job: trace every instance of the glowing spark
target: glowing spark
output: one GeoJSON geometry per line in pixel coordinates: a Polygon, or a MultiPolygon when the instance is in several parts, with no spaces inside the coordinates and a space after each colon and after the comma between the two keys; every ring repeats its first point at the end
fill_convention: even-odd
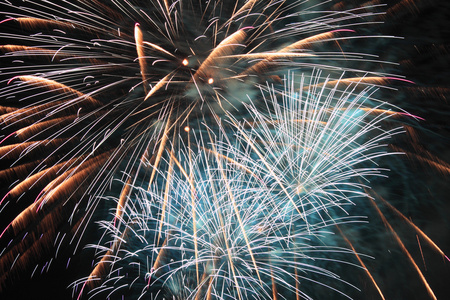
{"type": "MultiPolygon", "coordinates": [[[[134,33],[136,48],[142,79],[143,83],[144,91],[147,95],[148,92],[147,73],[147,60],[144,59],[145,53],[143,45],[143,36],[142,32],[139,27],[141,25],[138,23],[136,23],[134,29],[134,33]]],[[[145,100],[149,97],[148,94],[145,99],[145,100]]]]}

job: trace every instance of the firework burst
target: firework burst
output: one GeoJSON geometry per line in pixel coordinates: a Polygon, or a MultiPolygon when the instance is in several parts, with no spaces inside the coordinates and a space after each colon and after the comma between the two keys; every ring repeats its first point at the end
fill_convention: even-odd
{"type": "MultiPolygon", "coordinates": [[[[35,276],[50,269],[53,262],[95,256],[97,262],[73,284],[73,297],[142,297],[188,299],[234,298],[239,299],[320,297],[322,288],[350,298],[353,283],[342,277],[348,267],[368,269],[349,235],[365,222],[363,208],[370,207],[376,216],[378,207],[372,199],[384,200],[369,190],[386,169],[377,165],[387,154],[387,140],[405,129],[399,123],[412,124],[419,118],[377,98],[377,89],[392,92],[391,85],[410,83],[395,73],[395,65],[370,51],[395,36],[369,35],[371,27],[383,20],[382,4],[357,5],[310,1],[238,1],[232,5],[219,1],[152,1],[145,2],[113,1],[72,1],[55,4],[45,1],[27,2],[3,1],[2,39],[1,138],[2,221],[1,290],[13,287],[20,276],[35,276]]],[[[435,295],[415,262],[410,259],[430,297],[435,295]]],[[[364,273],[381,299],[384,294],[369,270],[364,273]]],[[[444,162],[433,160],[438,168],[449,169],[444,162]]],[[[407,220],[394,206],[389,211],[407,220]]],[[[389,225],[381,210],[378,217],[389,225]]],[[[402,240],[392,231],[402,248],[402,240]]],[[[422,238],[427,238],[416,226],[422,238]]]]}
{"type": "MultiPolygon", "coordinates": [[[[377,108],[367,109],[365,104],[370,94],[370,88],[354,95],[354,88],[335,98],[339,82],[327,93],[323,87],[316,91],[304,91],[304,77],[298,87],[294,87],[295,78],[287,78],[286,89],[278,92],[270,87],[265,94],[268,98],[264,104],[271,109],[265,114],[253,104],[245,106],[251,121],[240,122],[230,115],[223,121],[224,125],[216,132],[208,126],[202,125],[190,130],[186,143],[178,146],[175,154],[171,149],[166,152],[167,159],[159,168],[162,185],[154,185],[147,191],[138,186],[130,198],[121,220],[123,228],[103,223],[108,232],[106,245],[113,244],[89,279],[94,286],[102,270],[109,270],[103,276],[106,280],[91,290],[93,295],[118,293],[120,289],[140,291],[142,296],[152,292],[162,297],[179,299],[218,298],[253,299],[272,297],[273,293],[293,297],[310,298],[311,285],[319,285],[344,294],[330,282],[339,281],[338,276],[326,267],[326,262],[337,264],[350,263],[348,258],[341,261],[336,257],[355,255],[352,250],[342,247],[330,236],[340,224],[364,222],[362,217],[348,213],[352,206],[366,197],[361,181],[381,173],[373,162],[386,153],[381,142],[399,131],[379,128],[388,115],[380,114],[374,118],[369,117],[377,108]],[[133,283],[121,285],[123,281],[133,283]]],[[[105,247],[94,246],[104,252],[105,247]]]]}

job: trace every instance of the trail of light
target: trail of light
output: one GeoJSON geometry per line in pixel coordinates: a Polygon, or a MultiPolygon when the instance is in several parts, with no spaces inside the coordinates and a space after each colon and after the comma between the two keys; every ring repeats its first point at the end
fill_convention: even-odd
{"type": "Polygon", "coordinates": [[[29,84],[36,84],[36,85],[48,88],[49,90],[61,92],[67,94],[73,94],[77,95],[81,99],[83,99],[94,105],[102,106],[102,103],[89,96],[85,95],[85,94],[63,84],[53,80],[32,75],[23,75],[21,76],[16,76],[12,78],[8,81],[8,84],[15,79],[19,79],[29,84]]]}
{"type": "Polygon", "coordinates": [[[300,210],[282,182],[281,182],[280,178],[276,175],[273,169],[270,165],[251,140],[242,130],[240,127],[228,112],[226,113],[230,118],[230,119],[245,139],[250,146],[261,160],[266,167],[269,172],[280,186],[283,191],[293,206],[302,218],[304,219],[307,226],[309,229],[309,225],[307,220],[306,219],[306,215],[303,208],[303,212],[300,211],[300,210]]]}
{"type": "Polygon", "coordinates": [[[214,66],[216,59],[223,56],[231,54],[234,49],[239,45],[240,45],[245,38],[247,34],[242,30],[238,30],[226,38],[216,47],[213,50],[208,56],[201,64],[198,68],[194,75],[194,81],[198,81],[199,78],[204,78],[202,79],[210,78],[209,74],[211,66],[214,66]]]}
{"type": "Polygon", "coordinates": [[[82,157],[77,157],[65,162],[60,163],[49,168],[43,170],[31,176],[24,180],[19,184],[17,185],[7,193],[0,203],[1,204],[6,197],[10,195],[12,197],[16,197],[22,193],[28,190],[40,180],[49,180],[59,173],[66,164],[71,164],[87,156],[80,156],[82,157]]]}
{"type": "MultiPolygon", "coordinates": [[[[156,245],[159,245],[160,238],[162,233],[162,229],[164,222],[165,215],[165,211],[169,201],[169,196],[172,182],[172,178],[174,170],[173,167],[175,162],[172,156],[169,159],[169,166],[166,177],[166,183],[164,192],[163,205],[161,209],[161,216],[159,222],[159,229],[157,241],[156,245]]],[[[173,135],[173,136],[175,140],[176,135],[175,131],[173,135]]]]}
{"type": "MultiPolygon", "coordinates": [[[[40,56],[46,56],[51,57],[51,61],[54,61],[55,57],[61,56],[66,57],[71,57],[78,58],[80,57],[74,54],[77,52],[72,53],[67,51],[61,53],[62,47],[58,50],[51,50],[43,48],[27,46],[19,45],[14,45],[11,44],[7,45],[0,46],[0,49],[5,50],[10,53],[14,53],[14,55],[26,55],[27,57],[40,56]]],[[[100,64],[99,60],[90,59],[91,63],[100,64]]]]}
{"type": "Polygon", "coordinates": [[[155,44],[145,41],[143,41],[143,44],[150,46],[155,49],[175,58],[177,57],[171,53],[163,48],[155,44]]]}
{"type": "Polygon", "coordinates": [[[259,180],[263,181],[262,180],[258,175],[241,163],[229,157],[222,154],[216,152],[216,151],[203,147],[199,147],[203,150],[209,153],[211,153],[218,156],[219,157],[226,160],[239,168],[243,169],[246,172],[259,180]]]}
{"type": "MultiPolygon", "coordinates": [[[[374,84],[382,85],[386,84],[387,80],[392,78],[387,77],[371,76],[367,76],[363,77],[360,77],[342,78],[335,80],[329,80],[319,83],[313,85],[318,87],[327,86],[336,86],[340,84],[349,84],[356,83],[359,87],[361,83],[374,84]]],[[[306,86],[303,90],[307,90],[310,87],[306,86]]]]}
{"type": "Polygon", "coordinates": [[[33,106],[6,113],[0,116],[0,121],[7,126],[13,124],[20,125],[18,124],[24,123],[27,125],[31,122],[27,119],[33,117],[40,119],[47,117],[47,111],[52,109],[56,107],[56,106],[60,104],[65,103],[64,99],[63,101],[56,101],[48,103],[33,106]]]}
{"type": "Polygon", "coordinates": [[[335,37],[336,33],[345,32],[350,32],[354,33],[355,31],[354,30],[344,29],[337,29],[339,30],[335,30],[323,33],[317,34],[307,38],[298,41],[293,43],[290,45],[282,49],[281,52],[290,51],[294,49],[303,49],[308,47],[315,43],[319,42],[330,41],[334,41],[333,37],[335,37]]]}
{"type": "MultiPolygon", "coordinates": [[[[237,290],[239,300],[242,300],[242,298],[238,280],[237,279],[235,268],[233,261],[233,257],[228,242],[228,238],[226,234],[225,226],[222,214],[221,213],[219,209],[217,212],[219,216],[219,219],[221,224],[221,228],[223,228],[222,232],[223,234],[226,247],[227,248],[228,260],[230,264],[230,268],[232,272],[233,278],[235,284],[236,292],[237,290]]],[[[208,130],[208,135],[211,142],[212,148],[213,146],[213,153],[217,153],[216,149],[215,148],[213,140],[209,131],[208,130]]],[[[211,185],[214,199],[215,203],[218,203],[217,195],[215,190],[214,185],[211,185]]],[[[220,159],[218,155],[215,155],[216,160],[220,167],[220,159]]],[[[209,176],[211,177],[209,166],[207,166],[207,171],[209,176]]]]}
{"type": "MultiPolygon", "coordinates": [[[[245,11],[246,11],[250,12],[258,0],[249,0],[237,11],[235,12],[223,26],[223,27],[227,26],[240,14],[245,11]]],[[[237,1],[236,4],[237,6],[237,1]]]]}
{"type": "Polygon", "coordinates": [[[338,225],[335,225],[341,235],[347,243],[351,248],[353,252],[353,253],[362,267],[364,268],[364,270],[370,279],[377,290],[382,299],[384,300],[385,298],[381,290],[370,272],[358,254],[352,243],[350,241],[345,235],[342,231],[338,225]]]}
{"type": "Polygon", "coordinates": [[[259,73],[274,59],[279,58],[302,57],[316,57],[316,55],[308,53],[294,53],[289,51],[294,50],[302,49],[306,48],[314,43],[321,41],[333,40],[335,33],[342,32],[355,32],[352,30],[336,30],[319,34],[300,40],[289,45],[276,52],[272,53],[249,53],[241,57],[247,56],[249,58],[263,58],[267,61],[261,61],[254,65],[250,67],[241,74],[246,74],[254,72],[259,73]]]}
{"type": "Polygon", "coordinates": [[[277,300],[278,298],[277,299],[277,294],[278,294],[276,285],[273,273],[273,271],[272,267],[270,267],[270,271],[272,287],[272,296],[273,300],[277,300]]]}
{"type": "Polygon", "coordinates": [[[51,147],[55,148],[65,143],[69,139],[64,139],[60,139],[46,140],[26,142],[4,146],[0,147],[0,158],[5,159],[19,159],[31,151],[43,151],[47,147],[51,147]]]}
{"type": "MultiPolygon", "coordinates": [[[[197,287],[200,283],[199,277],[198,254],[198,245],[197,236],[196,205],[195,201],[196,197],[196,191],[193,179],[191,151],[189,151],[190,174],[188,175],[186,171],[176,157],[174,156],[173,151],[170,152],[171,159],[173,159],[175,163],[179,168],[182,173],[188,181],[191,189],[191,200],[193,224],[194,249],[195,257],[196,271],[197,283],[197,287]]],[[[190,138],[188,142],[190,144],[190,138]]],[[[189,146],[188,149],[192,149],[189,146]]]]}
{"type": "Polygon", "coordinates": [[[150,190],[151,184],[153,183],[154,177],[156,174],[156,170],[157,170],[164,150],[168,139],[168,135],[170,128],[171,123],[170,121],[172,113],[172,108],[169,113],[169,115],[167,119],[165,129],[164,127],[164,132],[162,132],[159,144],[159,146],[153,167],[152,173],[150,177],[147,190],[150,190]]]}
{"type": "Polygon", "coordinates": [[[421,253],[422,261],[424,265],[425,271],[427,271],[427,269],[424,256],[423,253],[421,244],[419,238],[419,237],[416,233],[416,237],[420,252],[421,253]]]}
{"type": "Polygon", "coordinates": [[[120,243],[124,240],[130,229],[130,227],[126,227],[122,234],[120,238],[116,237],[112,245],[108,250],[102,257],[102,258],[96,265],[85,282],[84,283],[82,288],[79,294],[78,299],[82,296],[85,287],[87,286],[90,290],[97,286],[101,285],[102,278],[106,278],[102,275],[108,272],[107,270],[110,264],[112,264],[115,257],[114,253],[120,248],[120,243]]]}
{"type": "Polygon", "coordinates": [[[138,23],[136,23],[134,29],[134,35],[138,60],[140,68],[143,84],[143,86],[145,94],[149,93],[148,92],[147,75],[147,64],[145,58],[145,53],[143,45],[143,36],[142,32],[139,27],[141,25],[138,23]]]}
{"type": "Polygon", "coordinates": [[[62,117],[36,123],[26,127],[17,130],[17,136],[23,139],[23,140],[31,137],[36,134],[41,133],[49,129],[54,126],[59,125],[57,126],[62,127],[67,124],[74,121],[75,119],[80,118],[76,115],[72,115],[70,116],[62,117]]]}
{"type": "MultiPolygon", "coordinates": [[[[213,285],[214,281],[216,278],[216,276],[214,276],[211,274],[210,273],[208,288],[207,293],[206,300],[211,300],[212,298],[213,285]]],[[[217,258],[213,260],[213,266],[212,271],[218,273],[217,265],[218,259],[219,258],[217,258]]],[[[206,275],[206,272],[205,273],[206,275]]]]}
{"type": "MultiPolygon", "coordinates": [[[[39,201],[30,205],[27,209],[24,210],[9,224],[8,229],[12,228],[14,233],[20,232],[29,226],[30,223],[34,221],[37,224],[33,228],[33,236],[29,235],[28,242],[24,242],[17,244],[9,250],[7,254],[2,256],[0,260],[0,265],[9,265],[11,258],[16,253],[21,253],[20,262],[20,266],[17,267],[15,272],[25,267],[26,263],[35,260],[35,253],[43,251],[48,251],[48,247],[54,243],[54,239],[56,232],[67,220],[63,219],[67,209],[71,209],[71,206],[59,205],[52,205],[70,198],[77,189],[82,185],[83,181],[88,179],[92,174],[94,169],[103,162],[100,158],[92,159],[93,163],[61,183],[48,195],[39,199],[39,201]],[[49,205],[47,210],[39,214],[34,208],[44,202],[44,198],[49,205]],[[43,233],[39,239],[33,238],[40,233],[43,233]]],[[[8,276],[8,274],[3,274],[2,277],[8,276]]]]}
{"type": "Polygon", "coordinates": [[[40,210],[44,204],[50,204],[58,199],[62,199],[66,200],[65,195],[68,191],[71,191],[70,186],[73,190],[78,188],[77,183],[86,179],[96,169],[102,166],[102,165],[108,158],[107,154],[103,153],[86,161],[84,166],[80,165],[72,169],[65,172],[50,183],[42,190],[46,195],[33,204],[37,206],[36,212],[40,210]]]}
{"type": "MultiPolygon", "coordinates": [[[[269,125],[282,124],[285,122],[282,120],[272,119],[267,121],[262,121],[246,122],[246,124],[251,125],[260,124],[264,123],[269,125]]],[[[328,122],[318,120],[298,119],[290,119],[289,121],[297,123],[313,123],[317,124],[326,125],[327,123],[328,122]]],[[[300,146],[297,147],[304,148],[306,147],[300,146]]]]}
{"type": "Polygon", "coordinates": [[[120,195],[118,203],[117,202],[116,213],[114,219],[114,226],[116,226],[116,221],[122,218],[125,208],[131,188],[131,180],[132,176],[130,176],[124,186],[120,195]]]}
{"type": "MultiPolygon", "coordinates": [[[[429,285],[422,272],[415,262],[408,250],[407,250],[405,246],[396,232],[390,224],[384,215],[378,207],[375,201],[370,197],[369,196],[370,201],[384,223],[392,233],[395,239],[399,245],[401,249],[405,254],[408,258],[411,263],[414,267],[421,280],[425,286],[428,293],[433,299],[437,300],[437,298],[429,285]]],[[[370,192],[366,190],[366,194],[370,194],[370,192]]]]}
{"type": "Polygon", "coordinates": [[[427,151],[424,153],[427,155],[431,157],[431,158],[424,157],[420,155],[406,151],[399,147],[392,144],[392,148],[407,155],[424,163],[426,163],[440,171],[445,174],[446,174],[450,173],[450,165],[444,161],[441,160],[436,157],[427,151]]]}
{"type": "Polygon", "coordinates": [[[13,132],[11,133],[4,138],[0,141],[0,145],[6,140],[10,137],[16,133],[17,132],[13,132]]]}
{"type": "MultiPolygon", "coordinates": [[[[150,91],[149,91],[144,99],[145,102],[148,98],[149,98],[157,91],[169,81],[167,79],[173,74],[171,73],[170,73],[167,75],[159,81],[156,85],[152,87],[150,91]]],[[[148,86],[145,84],[145,80],[144,82],[144,86],[148,86]]]]}
{"type": "Polygon", "coordinates": [[[17,21],[22,25],[27,26],[30,28],[43,25],[44,26],[53,25],[57,28],[73,28],[73,23],[66,22],[54,20],[36,18],[32,17],[18,17],[20,18],[15,18],[13,19],[17,21]]]}
{"type": "Polygon", "coordinates": [[[198,250],[197,231],[196,208],[196,194],[197,194],[194,183],[194,178],[192,162],[192,152],[190,151],[191,147],[191,136],[188,134],[189,168],[190,173],[188,178],[191,188],[191,200],[193,223],[194,244],[195,256],[196,264],[197,286],[200,284],[199,276],[198,255],[198,250]]]}
{"type": "Polygon", "coordinates": [[[48,52],[54,54],[54,51],[43,48],[33,47],[21,45],[8,44],[6,45],[0,45],[0,49],[5,50],[8,52],[16,52],[23,51],[27,52],[30,51],[35,51],[44,53],[48,52]]]}
{"type": "MultiPolygon", "coordinates": [[[[260,67],[261,69],[263,64],[267,65],[271,60],[279,58],[310,57],[317,57],[317,55],[308,53],[300,53],[280,52],[260,52],[256,53],[236,54],[226,55],[222,55],[216,59],[238,58],[259,59],[266,59],[265,61],[261,61],[251,67],[252,68],[260,67]]],[[[247,70],[240,74],[241,77],[248,72],[254,72],[259,73],[260,71],[255,70],[247,70]]]]}
{"type": "Polygon", "coordinates": [[[416,4],[414,0],[401,0],[401,1],[397,3],[386,11],[387,16],[388,15],[395,16],[393,15],[403,14],[405,10],[408,10],[413,12],[413,14],[418,14],[420,11],[416,4]]]}
{"type": "MultiPolygon", "coordinates": [[[[154,269],[155,275],[157,271],[158,271],[162,264],[161,263],[162,258],[165,253],[165,251],[169,236],[171,235],[170,231],[169,231],[166,238],[165,239],[158,252],[157,258],[156,258],[152,268],[153,271],[154,269]]],[[[149,281],[150,283],[150,279],[149,277],[149,281]]],[[[156,247],[158,245],[157,243],[156,247]]]]}
{"type": "MultiPolygon", "coordinates": [[[[294,274],[295,286],[295,290],[296,300],[300,300],[300,293],[299,280],[297,264],[297,255],[294,255],[294,274]]],[[[296,239],[295,236],[295,232],[293,232],[293,238],[294,244],[296,239]]],[[[293,231],[295,230],[294,228],[293,231]]]]}
{"type": "Polygon", "coordinates": [[[393,211],[411,226],[412,226],[417,233],[428,242],[429,245],[437,251],[450,262],[450,260],[448,256],[435,244],[431,238],[430,238],[417,226],[408,218],[392,205],[382,197],[375,192],[376,191],[371,191],[372,194],[376,196],[377,199],[381,199],[383,203],[393,211]]]}
{"type": "MultiPolygon", "coordinates": [[[[262,286],[262,282],[258,269],[248,237],[243,223],[241,218],[240,213],[235,200],[233,193],[229,184],[229,180],[226,175],[224,170],[221,166],[220,170],[223,179],[229,196],[238,221],[240,227],[247,245],[248,250],[250,255],[258,277],[261,284],[262,286]]],[[[220,161],[218,156],[216,156],[217,163],[220,167],[221,165],[221,161],[220,161]]]]}
{"type": "MultiPolygon", "coordinates": [[[[201,293],[203,289],[206,284],[207,283],[206,278],[208,275],[206,271],[207,270],[210,268],[211,261],[208,261],[205,267],[200,283],[198,281],[197,286],[197,288],[198,290],[195,297],[195,300],[199,300],[201,296],[202,293],[201,293]]],[[[209,279],[209,282],[208,287],[211,282],[212,275],[209,279]]],[[[209,291],[209,288],[208,289],[209,291]]]]}

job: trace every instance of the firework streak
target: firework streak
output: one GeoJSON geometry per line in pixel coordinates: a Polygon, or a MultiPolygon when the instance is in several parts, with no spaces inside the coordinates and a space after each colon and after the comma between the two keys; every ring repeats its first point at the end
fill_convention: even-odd
{"type": "Polygon", "coordinates": [[[445,265],[445,253],[395,205],[397,194],[385,185],[389,169],[400,172],[407,167],[402,152],[446,174],[450,167],[424,150],[410,151],[394,140],[403,135],[413,136],[420,118],[400,108],[393,96],[398,87],[415,88],[414,83],[398,74],[398,67],[381,51],[388,41],[396,41],[400,38],[377,33],[386,17],[406,8],[407,0],[387,8],[378,2],[355,5],[349,2],[292,1],[117,1],[1,1],[1,36],[0,139],[1,223],[0,292],[11,296],[23,280],[32,282],[52,271],[68,279],[73,299],[284,299],[343,298],[385,299],[388,295],[399,298],[408,295],[403,289],[391,293],[377,262],[379,253],[390,251],[403,259],[396,265],[407,275],[389,274],[393,277],[414,278],[413,295],[437,299],[420,263],[421,258],[407,249],[424,247],[445,265]],[[406,243],[393,222],[402,223],[413,238],[406,243]]]}

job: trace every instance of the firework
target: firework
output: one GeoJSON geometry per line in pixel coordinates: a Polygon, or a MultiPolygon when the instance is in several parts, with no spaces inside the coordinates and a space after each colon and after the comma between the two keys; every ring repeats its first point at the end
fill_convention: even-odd
{"type": "MultiPolygon", "coordinates": [[[[397,40],[395,36],[372,34],[371,28],[382,21],[384,5],[294,1],[247,1],[226,4],[222,1],[153,1],[131,3],[127,1],[72,1],[56,4],[43,1],[28,3],[1,2],[5,17],[0,25],[2,38],[1,139],[2,220],[1,289],[9,291],[21,277],[34,278],[55,266],[82,262],[73,285],[73,297],[142,297],[187,299],[214,298],[254,299],[265,298],[315,298],[331,291],[338,296],[353,297],[357,281],[342,276],[359,268],[378,297],[384,298],[380,282],[366,264],[365,254],[375,256],[379,250],[367,251],[366,237],[359,237],[379,225],[365,225],[365,216],[377,216],[395,236],[397,249],[408,258],[426,295],[436,296],[379,205],[400,220],[409,219],[370,188],[380,186],[388,168],[402,172],[407,165],[388,153],[405,152],[418,157],[400,144],[387,148],[390,138],[403,131],[412,132],[416,121],[421,119],[399,108],[395,101],[381,101],[394,90],[390,87],[413,84],[395,73],[395,65],[376,53],[384,40],[397,40]]],[[[434,163],[436,167],[448,173],[447,164],[432,157],[419,156],[434,163]]],[[[429,238],[410,221],[407,225],[423,239],[429,238]]],[[[432,248],[446,256],[432,241],[432,248]]]]}
{"type": "MultiPolygon", "coordinates": [[[[382,141],[395,134],[399,130],[380,130],[379,126],[387,115],[381,114],[369,121],[369,115],[377,109],[366,110],[365,104],[370,94],[370,89],[355,95],[351,91],[335,98],[340,81],[327,94],[324,90],[303,92],[304,79],[300,79],[299,87],[294,87],[295,78],[287,78],[286,89],[277,93],[273,88],[268,88],[266,106],[270,107],[270,113],[264,114],[253,103],[246,107],[252,122],[241,122],[230,116],[218,132],[204,125],[190,130],[186,143],[178,147],[176,154],[170,149],[166,154],[167,159],[159,168],[162,185],[153,186],[148,190],[133,186],[136,190],[122,215],[122,228],[103,223],[108,233],[105,245],[115,245],[109,249],[89,279],[92,286],[102,275],[105,280],[92,289],[92,295],[126,292],[137,290],[134,295],[158,294],[162,297],[179,299],[210,298],[230,298],[243,299],[270,298],[275,289],[286,296],[310,298],[311,284],[339,292],[332,282],[338,278],[322,261],[332,260],[336,264],[340,264],[338,257],[354,255],[353,251],[339,246],[330,236],[340,224],[364,222],[363,218],[349,213],[351,206],[367,197],[360,181],[381,173],[372,163],[384,154],[382,141]],[[133,282],[124,285],[120,282],[133,282]]],[[[94,246],[103,254],[105,246],[94,246]]],[[[121,203],[120,197],[114,202],[121,203]]]]}

